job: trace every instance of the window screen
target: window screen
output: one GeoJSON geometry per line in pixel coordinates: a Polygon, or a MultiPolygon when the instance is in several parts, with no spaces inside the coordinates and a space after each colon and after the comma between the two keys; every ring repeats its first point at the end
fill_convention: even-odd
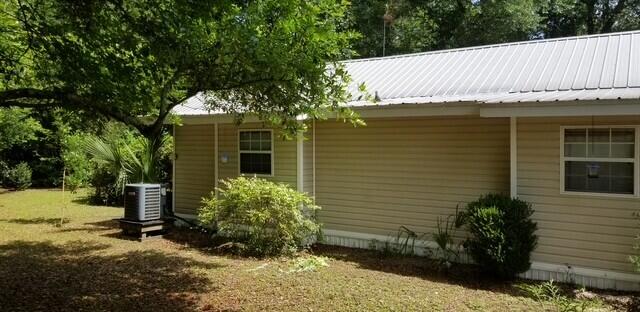
{"type": "Polygon", "coordinates": [[[272,131],[252,131],[240,131],[239,134],[240,174],[249,174],[272,175],[272,131]]]}
{"type": "Polygon", "coordinates": [[[564,129],[564,152],[562,165],[564,166],[564,191],[621,194],[634,194],[635,150],[635,128],[581,128],[579,129],[564,129]]]}

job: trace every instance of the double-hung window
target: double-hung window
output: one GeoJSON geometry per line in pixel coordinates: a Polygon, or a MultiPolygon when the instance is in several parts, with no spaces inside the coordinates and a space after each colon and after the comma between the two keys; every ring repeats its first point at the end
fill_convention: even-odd
{"type": "Polygon", "coordinates": [[[239,130],[239,166],[240,174],[255,175],[273,175],[273,145],[272,130],[239,130]]]}
{"type": "Polygon", "coordinates": [[[635,194],[636,154],[636,129],[631,127],[592,127],[574,128],[563,128],[563,154],[561,163],[564,181],[563,190],[567,192],[599,193],[610,194],[635,194]]]}

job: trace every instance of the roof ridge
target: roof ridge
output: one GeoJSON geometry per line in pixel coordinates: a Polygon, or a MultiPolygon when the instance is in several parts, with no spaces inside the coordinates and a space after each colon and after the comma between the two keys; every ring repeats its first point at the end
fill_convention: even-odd
{"type": "Polygon", "coordinates": [[[427,55],[456,52],[494,48],[515,45],[536,44],[543,43],[588,38],[619,36],[629,34],[640,34],[640,29],[637,30],[634,30],[618,32],[595,34],[553,38],[543,39],[536,39],[503,43],[475,46],[455,48],[420,52],[388,56],[354,59],[340,61],[340,63],[355,63],[402,58],[406,58],[427,55]]]}

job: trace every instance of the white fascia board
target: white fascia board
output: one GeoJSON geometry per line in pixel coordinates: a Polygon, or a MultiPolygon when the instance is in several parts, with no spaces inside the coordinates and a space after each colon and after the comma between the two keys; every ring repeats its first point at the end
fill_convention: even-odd
{"type": "MultiPolygon", "coordinates": [[[[361,117],[366,118],[405,117],[437,116],[478,116],[480,112],[478,104],[473,102],[459,102],[461,103],[419,104],[378,105],[374,105],[363,107],[352,107],[361,117]]],[[[210,115],[184,115],[180,116],[183,124],[196,125],[200,124],[227,123],[234,123],[235,119],[232,115],[224,114],[212,114],[210,115]]],[[[260,119],[254,116],[247,116],[242,122],[261,122],[260,119]]],[[[308,115],[300,115],[295,119],[302,121],[307,119],[308,115]]],[[[329,118],[335,118],[335,114],[330,114],[329,118]]]]}
{"type": "Polygon", "coordinates": [[[363,107],[352,107],[361,117],[366,118],[404,117],[448,116],[458,116],[462,115],[467,116],[479,116],[479,107],[478,103],[472,102],[459,102],[461,103],[417,104],[380,105],[379,106],[375,105],[363,107]]]}
{"type": "MultiPolygon", "coordinates": [[[[210,115],[184,115],[180,116],[182,124],[193,125],[197,125],[212,124],[216,123],[221,124],[225,124],[235,123],[236,121],[233,115],[225,114],[214,114],[210,115]]],[[[248,116],[244,118],[243,122],[248,123],[257,122],[261,122],[258,117],[252,116],[248,116]]]]}
{"type": "Polygon", "coordinates": [[[600,100],[598,101],[575,101],[563,103],[563,102],[542,103],[536,102],[528,103],[506,104],[483,104],[480,108],[480,117],[544,117],[567,116],[590,116],[597,115],[606,116],[629,115],[640,115],[640,101],[636,100],[631,101],[613,100],[600,100]]]}

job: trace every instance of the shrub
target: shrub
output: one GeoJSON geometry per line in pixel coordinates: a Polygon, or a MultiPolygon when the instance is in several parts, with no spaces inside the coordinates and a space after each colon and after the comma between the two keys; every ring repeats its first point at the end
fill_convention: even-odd
{"type": "Polygon", "coordinates": [[[22,162],[7,171],[4,181],[4,185],[9,188],[12,188],[16,190],[23,190],[27,188],[31,185],[32,170],[27,163],[22,162]]]}
{"type": "Polygon", "coordinates": [[[320,226],[315,220],[315,211],[319,209],[307,195],[296,191],[284,184],[274,183],[263,179],[240,177],[223,181],[223,187],[218,189],[219,195],[217,200],[213,192],[209,198],[203,198],[203,205],[199,212],[198,218],[201,223],[208,226],[216,226],[221,234],[234,242],[244,245],[244,252],[257,256],[271,256],[291,253],[301,246],[310,238],[319,233],[320,226]]]}
{"type": "Polygon", "coordinates": [[[65,180],[66,186],[70,191],[74,192],[79,188],[87,186],[93,175],[93,167],[85,150],[84,149],[84,145],[87,135],[81,134],[75,134],[64,137],[62,141],[62,159],[67,171],[65,180]]]}
{"type": "Polygon", "coordinates": [[[485,272],[501,278],[510,278],[529,269],[530,265],[530,255],[537,243],[537,237],[535,233],[538,225],[530,219],[533,212],[530,203],[517,199],[513,199],[508,196],[495,194],[482,196],[476,201],[469,203],[463,217],[463,221],[467,226],[470,236],[464,244],[467,250],[473,259],[485,272]]]}
{"type": "Polygon", "coordinates": [[[4,182],[8,173],[9,167],[7,163],[4,160],[0,159],[0,185],[4,185],[4,182]]]}

